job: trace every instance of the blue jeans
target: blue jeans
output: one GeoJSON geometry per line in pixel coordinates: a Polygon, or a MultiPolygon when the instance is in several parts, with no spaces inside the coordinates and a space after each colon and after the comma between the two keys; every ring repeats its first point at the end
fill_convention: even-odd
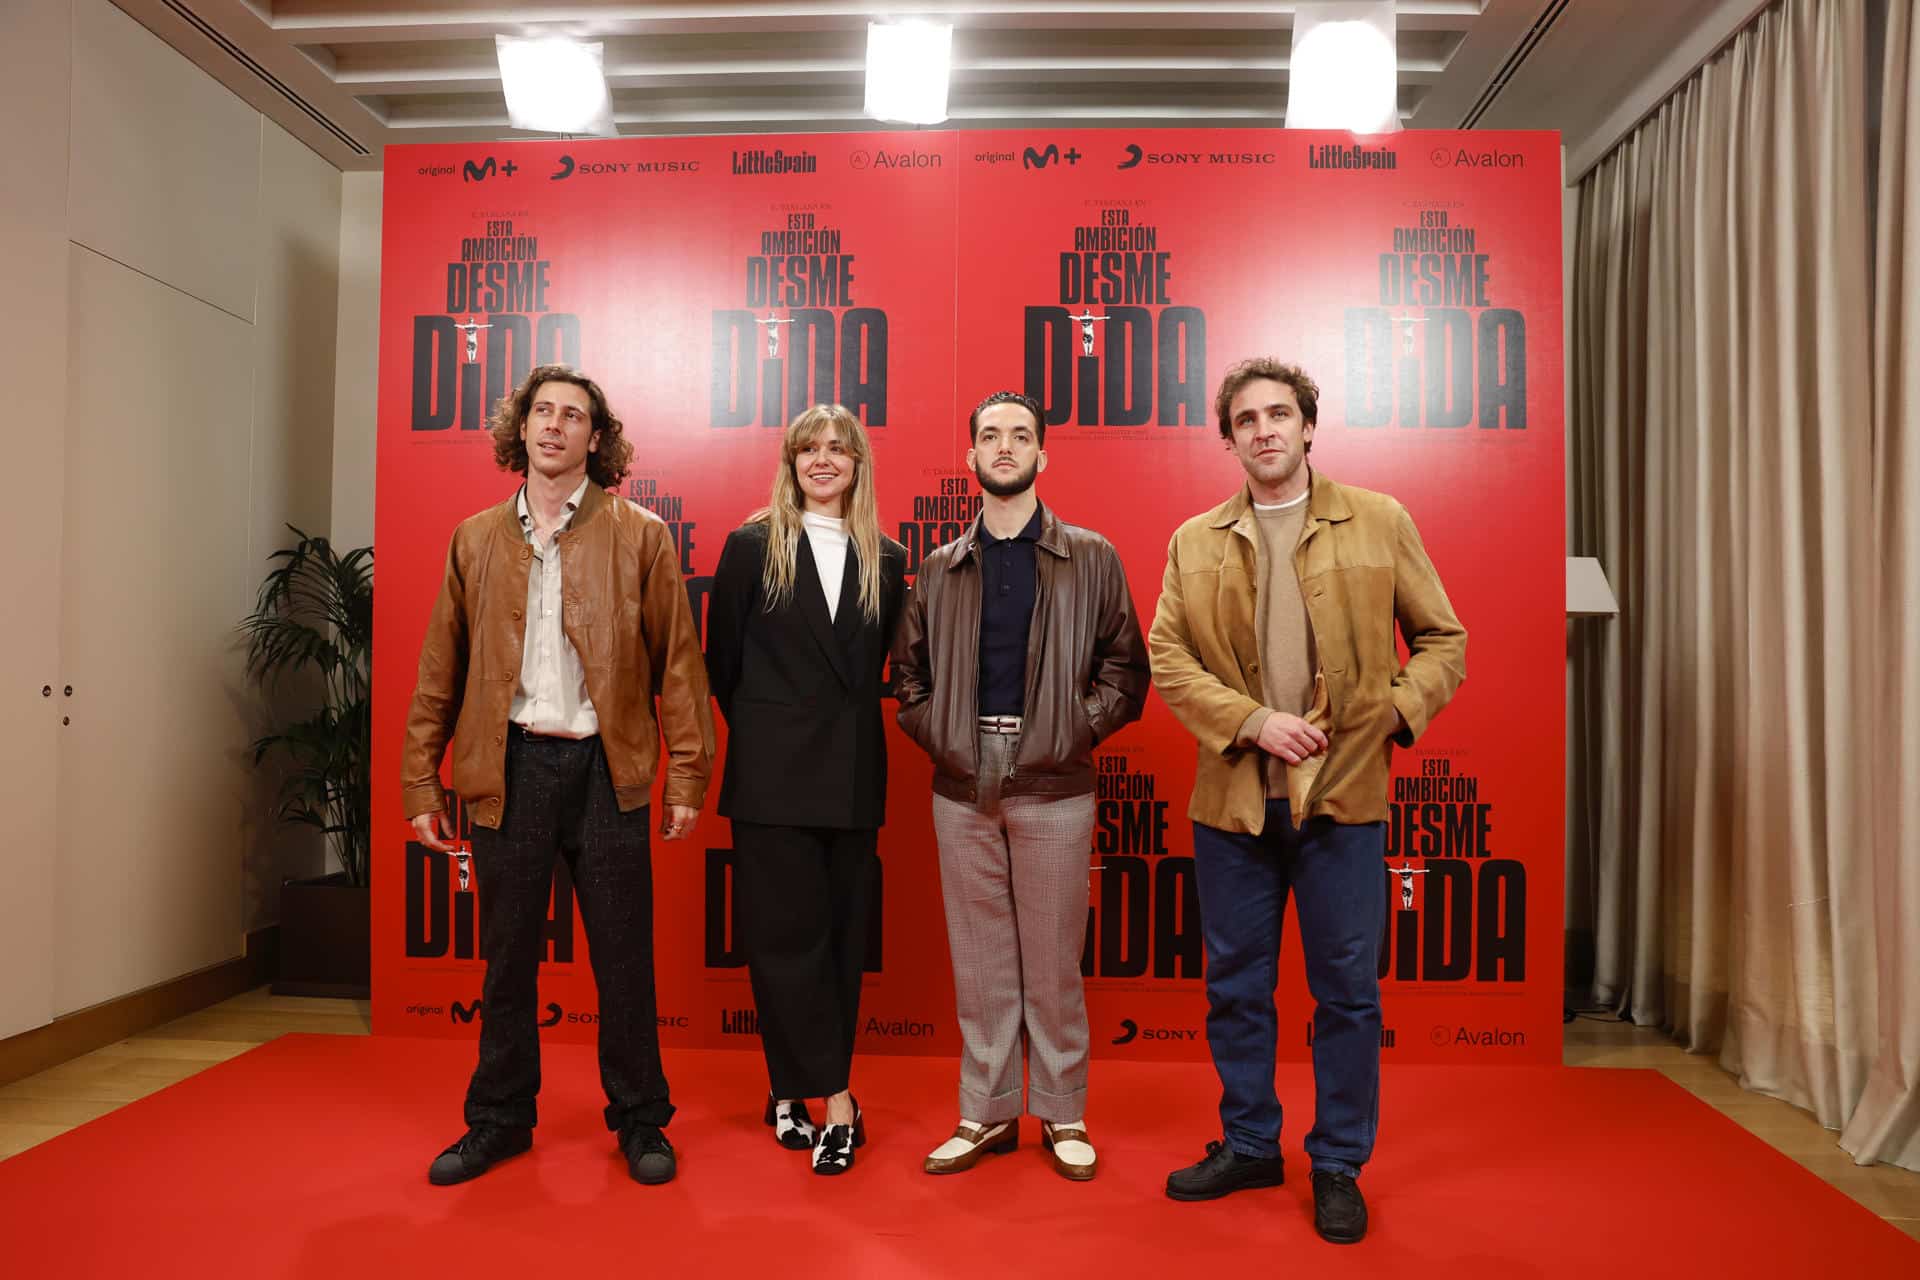
{"type": "Polygon", "coordinates": [[[1357,1176],[1372,1152],[1377,1126],[1381,1017],[1378,962],[1386,910],[1385,823],[1343,824],[1316,817],[1296,832],[1285,800],[1268,800],[1263,833],[1254,837],[1194,823],[1194,853],[1207,964],[1208,1040],[1222,1088],[1220,1111],[1225,1139],[1236,1152],[1253,1157],[1277,1156],[1283,1112],[1274,1085],[1277,1020],[1274,999],[1282,926],[1290,891],[1296,899],[1308,986],[1315,1003],[1312,1049],[1316,1099],[1315,1123],[1304,1144],[1315,1168],[1357,1176]]]}

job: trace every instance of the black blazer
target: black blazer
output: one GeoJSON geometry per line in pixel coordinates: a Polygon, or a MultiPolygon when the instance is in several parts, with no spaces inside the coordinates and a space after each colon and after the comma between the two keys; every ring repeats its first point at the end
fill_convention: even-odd
{"type": "Polygon", "coordinates": [[[906,591],[904,546],[881,535],[881,617],[869,622],[860,607],[858,550],[850,543],[836,613],[831,619],[811,548],[803,531],[797,549],[794,591],[787,603],[768,611],[761,583],[769,530],[764,523],[750,523],[730,533],[724,546],[709,599],[707,663],[711,687],[728,727],[728,742],[718,812],[725,817],[763,824],[848,829],[876,828],[884,823],[887,761],[881,707],[883,668],[906,591]]]}

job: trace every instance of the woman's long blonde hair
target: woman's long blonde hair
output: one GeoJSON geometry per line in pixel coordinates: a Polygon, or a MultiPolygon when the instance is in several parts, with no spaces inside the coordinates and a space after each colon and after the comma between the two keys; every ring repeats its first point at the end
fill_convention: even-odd
{"type": "Polygon", "coordinates": [[[816,404],[795,417],[786,430],[769,506],[753,513],[747,522],[768,524],[769,544],[763,570],[763,587],[768,609],[792,599],[805,500],[793,475],[797,453],[830,426],[836,429],[841,442],[854,458],[853,480],[841,499],[849,539],[858,556],[860,608],[868,621],[878,622],[881,607],[880,534],[873,480],[872,454],[869,439],[857,416],[839,404],[816,404]]]}

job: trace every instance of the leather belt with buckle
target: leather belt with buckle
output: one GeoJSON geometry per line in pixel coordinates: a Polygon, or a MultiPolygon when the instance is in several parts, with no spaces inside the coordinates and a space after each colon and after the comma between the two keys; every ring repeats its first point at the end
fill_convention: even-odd
{"type": "Polygon", "coordinates": [[[1022,731],[1023,717],[1007,715],[977,717],[979,732],[1006,735],[1018,735],[1022,731]]]}

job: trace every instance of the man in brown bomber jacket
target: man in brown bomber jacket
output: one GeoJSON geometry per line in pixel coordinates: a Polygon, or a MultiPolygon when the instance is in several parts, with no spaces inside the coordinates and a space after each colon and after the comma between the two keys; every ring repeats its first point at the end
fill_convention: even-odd
{"type": "Polygon", "coordinates": [[[1464,676],[1465,635],[1406,509],[1386,495],[1334,482],[1307,463],[1317,421],[1318,387],[1300,368],[1261,358],[1229,369],[1215,399],[1219,431],[1244,472],[1244,483],[1229,501],[1182,524],[1173,537],[1149,644],[1155,687],[1198,744],[1198,761],[1190,811],[1205,950],[1209,1045],[1222,1086],[1221,1135],[1201,1161],[1168,1176],[1167,1195],[1193,1201],[1281,1183],[1281,1107],[1273,1086],[1277,1021],[1273,997],[1282,923],[1290,897],[1296,908],[1313,1014],[1314,1124],[1303,1143],[1311,1160],[1316,1229],[1328,1241],[1353,1244],[1365,1236],[1368,1215],[1356,1181],[1373,1148],[1378,1111],[1380,1012],[1377,952],[1385,913],[1385,826],[1391,746],[1410,746],[1453,695],[1464,676]],[[1404,665],[1397,658],[1396,625],[1410,652],[1404,665]]]}
{"type": "Polygon", "coordinates": [[[624,478],[633,451],[598,385],[563,365],[537,367],[493,412],[495,461],[527,479],[513,497],[462,522],[452,540],[444,581],[424,638],[402,760],[404,810],[422,844],[453,852],[440,764],[451,736],[453,785],[471,818],[472,864],[480,882],[481,946],[486,967],[478,1063],[464,1103],[468,1132],[433,1161],[428,1177],[439,1186],[465,1181],[530,1146],[540,1079],[537,977],[556,856],[567,858],[586,931],[599,1001],[599,1059],[608,1104],[604,1113],[637,1182],[661,1183],[674,1177],[675,1156],[662,1131],[673,1113],[660,1060],[655,1004],[648,799],[666,737],[663,838],[686,839],[704,799],[715,744],[705,667],[672,540],[659,518],[606,490],[624,478]]]}
{"type": "Polygon", "coordinates": [[[962,1041],[958,1128],[923,1163],[928,1174],[963,1173],[985,1153],[1013,1150],[1023,1109],[1037,1115],[1056,1171],[1072,1181],[1092,1179],[1098,1160],[1084,1123],[1089,1035],[1080,966],[1088,915],[1088,860],[1095,815],[1093,749],[1141,713],[1149,681],[1144,644],[1118,554],[1099,533],[1065,523],[1037,500],[1034,481],[1046,465],[1044,420],[1034,399],[1009,391],[990,395],[972,412],[967,460],[985,492],[982,513],[964,535],[925,557],[897,630],[891,656],[900,725],[933,759],[934,818],[962,1041]],[[1028,1071],[1023,1108],[1021,1048],[1024,1030],[1028,1071]]]}

